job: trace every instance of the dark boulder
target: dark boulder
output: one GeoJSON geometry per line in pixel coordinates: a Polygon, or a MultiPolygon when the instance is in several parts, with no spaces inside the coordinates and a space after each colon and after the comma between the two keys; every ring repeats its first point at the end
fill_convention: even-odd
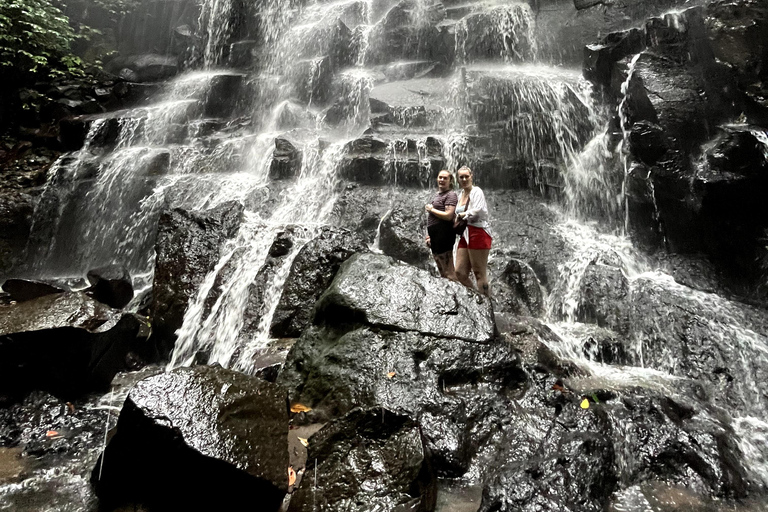
{"type": "Polygon", "coordinates": [[[277,137],[275,140],[275,148],[273,152],[268,176],[272,179],[280,179],[293,178],[301,170],[302,156],[301,151],[288,139],[284,137],[277,137]]]}
{"type": "Polygon", "coordinates": [[[580,286],[580,301],[577,309],[576,316],[579,321],[587,323],[594,323],[602,327],[608,327],[622,334],[628,334],[629,328],[629,306],[631,302],[629,282],[619,267],[596,261],[587,266],[581,279],[580,286]]]}
{"type": "Polygon", "coordinates": [[[644,164],[652,166],[666,153],[669,148],[667,137],[663,129],[658,125],[648,121],[638,121],[632,127],[629,136],[630,151],[635,158],[644,164]]]}
{"type": "Polygon", "coordinates": [[[129,393],[119,417],[116,432],[93,470],[91,480],[101,501],[112,506],[128,503],[143,504],[161,509],[180,507],[194,509],[223,507],[228,510],[250,510],[256,500],[261,510],[277,511],[288,487],[288,455],[287,451],[288,415],[285,393],[273,384],[218,367],[197,366],[160,374],[138,382],[129,393]]]}
{"type": "Polygon", "coordinates": [[[551,390],[529,389],[520,412],[527,422],[524,426],[514,416],[499,435],[504,439],[498,459],[504,461],[501,466],[493,469],[485,486],[480,511],[604,510],[613,493],[623,486],[658,480],[684,486],[703,499],[712,496],[742,498],[749,493],[752,484],[746,468],[737,461],[738,446],[731,440],[734,433],[729,425],[712,418],[710,409],[694,401],[685,403],[656,391],[637,387],[610,391],[581,387],[579,380],[573,380],[567,388],[555,381],[551,390]],[[587,407],[579,406],[586,401],[587,407]]]}
{"type": "Polygon", "coordinates": [[[645,33],[640,29],[634,28],[628,30],[609,34],[598,44],[587,45],[584,50],[583,74],[586,79],[606,89],[611,89],[611,79],[615,72],[615,66],[624,59],[640,52],[645,48],[645,33]]]}
{"type": "Polygon", "coordinates": [[[64,293],[66,290],[55,285],[40,281],[21,279],[7,279],[2,286],[2,290],[9,295],[9,299],[18,302],[22,302],[49,295],[64,293]]]}
{"type": "Polygon", "coordinates": [[[768,71],[766,60],[768,53],[768,5],[758,0],[744,0],[732,1],[718,0],[707,4],[705,22],[707,38],[715,58],[724,63],[733,71],[742,87],[748,86],[759,77],[765,78],[768,71]]]}
{"type": "Polygon", "coordinates": [[[14,268],[18,268],[23,262],[23,253],[31,231],[36,198],[36,194],[31,194],[27,191],[15,191],[0,191],[0,275],[8,275],[14,268]]]}
{"type": "Polygon", "coordinates": [[[157,54],[148,53],[144,54],[117,57],[108,63],[107,68],[125,80],[131,82],[154,82],[167,79],[176,75],[179,70],[178,61],[177,57],[157,54]]]}
{"type": "MultiPolygon", "coordinates": [[[[491,442],[496,414],[509,406],[503,401],[506,387],[514,389],[524,376],[520,371],[518,355],[502,342],[479,343],[451,338],[439,338],[410,331],[400,332],[362,327],[343,333],[314,327],[307,330],[292,348],[277,382],[290,390],[292,400],[312,407],[312,417],[320,422],[341,415],[356,407],[381,407],[399,414],[406,414],[420,423],[431,459],[438,473],[449,476],[461,476],[470,468],[473,458],[482,447],[491,442]]],[[[334,315],[334,325],[340,326],[353,320],[349,314],[334,315]]]]}
{"type": "Polygon", "coordinates": [[[273,317],[270,333],[274,337],[298,337],[312,322],[312,308],[317,300],[331,283],[342,263],[355,253],[367,250],[367,246],[359,235],[343,229],[327,227],[300,250],[293,262],[273,317]]]}
{"type": "Polygon", "coordinates": [[[408,510],[423,512],[434,510],[436,494],[436,480],[429,464],[428,453],[423,445],[419,425],[410,418],[385,409],[355,409],[343,417],[328,424],[310,438],[306,469],[300,486],[292,495],[288,511],[339,510],[363,512],[373,510],[408,510]]]}
{"type": "Polygon", "coordinates": [[[321,419],[344,414],[357,406],[380,407],[411,416],[419,422],[438,472],[458,476],[467,470],[474,455],[491,433],[490,417],[503,387],[519,379],[518,356],[503,343],[493,340],[493,320],[487,300],[457,284],[379,255],[357,254],[342,265],[333,283],[316,305],[316,320],[325,326],[307,329],[291,350],[277,382],[290,390],[292,400],[312,406],[315,417],[321,419]]]}
{"type": "Polygon", "coordinates": [[[446,61],[444,53],[445,48],[441,44],[440,30],[436,27],[445,17],[445,10],[443,4],[439,2],[420,4],[413,0],[402,0],[391,8],[374,27],[369,37],[369,50],[366,56],[366,63],[381,64],[397,60],[425,60],[446,61]]]}
{"type": "Polygon", "coordinates": [[[653,275],[628,279],[621,267],[605,262],[595,262],[587,267],[578,286],[579,291],[575,297],[577,317],[614,331],[618,336],[615,340],[607,339],[603,342],[580,335],[584,351],[605,358],[612,364],[639,365],[693,380],[713,391],[712,401],[729,409],[750,414],[768,404],[768,395],[762,392],[759,383],[768,377],[760,364],[762,347],[768,344],[768,316],[763,310],[724,299],[713,294],[689,288],[666,278],[653,275]]]}
{"type": "Polygon", "coordinates": [[[364,184],[378,185],[386,182],[385,167],[388,151],[388,144],[380,139],[371,135],[365,135],[345,145],[344,159],[340,168],[340,175],[345,179],[364,184]]]}
{"type": "Polygon", "coordinates": [[[340,318],[360,321],[371,326],[400,331],[415,331],[427,335],[454,338],[478,343],[489,342],[494,334],[494,323],[490,301],[457,283],[431,276],[426,272],[396,261],[386,256],[369,253],[362,253],[353,256],[343,264],[331,285],[320,298],[315,307],[315,323],[335,322],[340,318]]]}
{"type": "Polygon", "coordinates": [[[429,269],[433,267],[431,252],[425,243],[426,229],[426,215],[423,208],[428,199],[420,198],[413,198],[409,201],[402,200],[397,202],[383,218],[379,227],[379,248],[383,253],[396,259],[424,269],[429,269]]]}
{"type": "Polygon", "coordinates": [[[246,75],[239,73],[225,73],[221,72],[216,74],[212,79],[208,90],[204,99],[204,104],[203,115],[211,117],[223,118],[227,118],[238,114],[237,108],[239,107],[238,101],[241,97],[246,86],[246,75]]]}
{"type": "Polygon", "coordinates": [[[133,297],[134,292],[131,278],[129,272],[123,267],[114,265],[99,268],[88,271],[86,276],[91,286],[84,292],[96,300],[111,307],[118,309],[122,309],[130,302],[133,297]]]}
{"type": "Polygon", "coordinates": [[[237,232],[242,218],[243,206],[235,202],[229,202],[207,212],[194,212],[177,209],[164,212],[160,218],[156,246],[157,253],[154,278],[152,312],[153,333],[162,351],[166,354],[170,353],[175,341],[175,332],[182,324],[184,313],[198,286],[219,260],[220,250],[223,243],[237,232]]]}
{"type": "Polygon", "coordinates": [[[155,357],[154,350],[146,341],[149,331],[147,320],[137,315],[121,313],[97,302],[80,292],[49,295],[2,307],[0,319],[0,391],[13,395],[34,389],[47,390],[61,397],[73,397],[89,391],[105,389],[117,372],[134,366],[137,359],[147,361],[155,357]]]}
{"type": "Polygon", "coordinates": [[[533,269],[524,262],[517,259],[511,259],[502,272],[499,278],[493,281],[493,294],[494,312],[512,313],[518,315],[537,317],[541,316],[545,311],[545,305],[542,287],[533,269]]]}
{"type": "Polygon", "coordinates": [[[535,19],[528,4],[520,2],[508,4],[469,14],[460,20],[456,27],[456,59],[463,64],[482,60],[493,60],[501,58],[506,62],[528,62],[532,60],[536,50],[535,31],[535,19]]]}

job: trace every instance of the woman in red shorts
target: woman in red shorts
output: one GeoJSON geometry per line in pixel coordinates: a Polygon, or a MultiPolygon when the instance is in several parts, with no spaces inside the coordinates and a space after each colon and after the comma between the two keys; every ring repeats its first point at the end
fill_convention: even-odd
{"type": "Polygon", "coordinates": [[[457,172],[458,181],[461,188],[458,198],[457,215],[468,220],[468,226],[460,239],[456,255],[456,272],[458,280],[466,286],[472,289],[473,285],[469,277],[470,270],[474,274],[479,292],[490,297],[490,289],[487,272],[487,265],[492,239],[488,231],[488,209],[484,194],[480,188],[473,185],[473,173],[467,166],[460,168],[457,172]]]}

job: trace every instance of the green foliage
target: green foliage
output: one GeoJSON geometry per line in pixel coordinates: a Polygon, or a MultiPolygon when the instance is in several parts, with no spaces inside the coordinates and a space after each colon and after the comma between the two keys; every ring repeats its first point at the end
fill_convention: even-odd
{"type": "Polygon", "coordinates": [[[0,4],[0,71],[14,75],[20,84],[44,77],[54,77],[65,74],[82,75],[82,61],[70,52],[72,42],[76,36],[66,16],[48,0],[3,0],[0,4]]]}

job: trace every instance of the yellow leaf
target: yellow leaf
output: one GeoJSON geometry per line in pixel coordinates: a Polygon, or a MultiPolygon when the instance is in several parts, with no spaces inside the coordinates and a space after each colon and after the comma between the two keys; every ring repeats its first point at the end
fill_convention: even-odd
{"type": "Polygon", "coordinates": [[[396,374],[396,372],[392,371],[393,372],[389,372],[386,374],[389,379],[393,378],[396,374]]]}
{"type": "Polygon", "coordinates": [[[289,486],[293,486],[296,481],[296,474],[295,470],[291,467],[289,465],[288,470],[288,480],[289,486]]]}
{"type": "Polygon", "coordinates": [[[294,403],[296,404],[291,405],[290,410],[291,412],[295,413],[306,412],[311,411],[311,408],[299,403],[294,403]]]}
{"type": "Polygon", "coordinates": [[[305,438],[298,437],[298,439],[303,446],[308,447],[309,444],[307,439],[305,438]]]}
{"type": "Polygon", "coordinates": [[[580,405],[582,409],[588,409],[589,407],[589,401],[586,397],[585,399],[583,399],[580,405]]]}

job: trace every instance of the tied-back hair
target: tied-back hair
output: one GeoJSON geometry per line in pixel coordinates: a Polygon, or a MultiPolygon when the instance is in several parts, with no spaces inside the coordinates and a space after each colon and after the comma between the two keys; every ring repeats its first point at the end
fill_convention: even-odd
{"type": "Polygon", "coordinates": [[[450,171],[446,169],[441,169],[443,170],[439,171],[438,175],[443,172],[447,172],[449,176],[449,190],[454,190],[455,186],[456,185],[458,181],[450,171]]]}

